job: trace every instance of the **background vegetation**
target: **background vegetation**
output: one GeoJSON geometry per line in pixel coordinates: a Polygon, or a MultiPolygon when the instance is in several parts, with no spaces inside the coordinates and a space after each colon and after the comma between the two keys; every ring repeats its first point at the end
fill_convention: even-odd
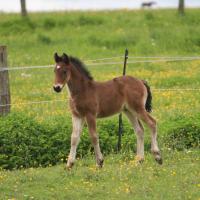
{"type": "MultiPolygon", "coordinates": [[[[112,151],[112,155],[106,156],[106,163],[104,169],[100,171],[95,168],[93,158],[90,157],[91,151],[90,141],[87,135],[87,127],[85,127],[81,142],[78,151],[79,158],[86,157],[77,162],[77,168],[70,172],[64,172],[62,164],[54,167],[43,168],[39,166],[48,166],[63,162],[68,151],[71,131],[71,124],[70,115],[67,103],[67,93],[55,94],[52,89],[53,79],[53,69],[10,71],[11,96],[13,105],[11,115],[5,118],[0,118],[0,166],[7,169],[26,167],[40,167],[36,169],[27,169],[15,170],[11,172],[0,170],[0,199],[47,199],[76,199],[119,199],[123,198],[128,199],[157,199],[195,199],[199,198],[199,135],[199,102],[200,96],[199,91],[183,91],[163,90],[159,91],[154,89],[200,88],[200,72],[199,67],[200,61],[195,61],[129,64],[126,73],[148,81],[153,89],[153,114],[158,120],[159,132],[159,141],[164,157],[164,165],[160,167],[154,164],[150,156],[146,151],[146,160],[144,164],[138,166],[133,159],[135,147],[135,137],[128,122],[124,118],[125,128],[125,133],[122,139],[123,143],[121,154],[115,156],[114,152],[117,139],[117,116],[99,121],[98,126],[102,148],[105,155],[112,151]],[[28,101],[53,100],[61,99],[65,101],[48,104],[26,105],[20,104],[28,101]]],[[[199,10],[191,9],[183,16],[179,16],[175,10],[132,11],[94,12],[71,12],[30,14],[28,18],[22,18],[15,14],[0,14],[0,35],[1,43],[8,46],[8,59],[10,67],[19,66],[46,65],[53,64],[53,53],[56,51],[60,53],[65,52],[78,57],[91,64],[90,59],[117,56],[123,56],[124,50],[127,46],[131,56],[191,56],[199,55],[200,49],[200,15],[199,10]]],[[[103,66],[87,66],[95,79],[101,81],[114,78],[122,73],[122,65],[105,65],[103,66]]],[[[149,152],[149,133],[147,129],[145,136],[145,147],[149,152]]],[[[123,57],[114,59],[111,61],[122,61],[123,57]]],[[[128,60],[137,60],[135,57],[128,60]]]]}
{"type": "MultiPolygon", "coordinates": [[[[21,113],[13,113],[5,118],[1,118],[0,125],[0,167],[6,169],[10,169],[34,167],[45,167],[49,165],[53,165],[65,161],[70,148],[70,140],[71,126],[69,117],[67,120],[60,117],[56,123],[39,122],[21,113]]],[[[160,142],[162,149],[185,150],[199,148],[200,144],[200,127],[199,123],[200,115],[195,115],[195,116],[188,118],[181,117],[181,119],[176,119],[176,122],[167,126],[159,128],[163,129],[167,132],[160,137],[160,142]]],[[[104,155],[107,155],[111,153],[115,153],[117,148],[117,142],[118,122],[116,117],[102,122],[98,124],[98,128],[100,137],[100,145],[104,155]]],[[[136,140],[133,134],[133,130],[127,121],[124,122],[124,133],[122,141],[122,151],[123,153],[136,151],[136,140]]],[[[91,154],[93,150],[88,133],[87,127],[85,125],[81,138],[81,142],[79,145],[77,155],[80,158],[85,157],[91,154]]],[[[149,152],[150,146],[149,138],[145,142],[145,150],[149,152]]]]}

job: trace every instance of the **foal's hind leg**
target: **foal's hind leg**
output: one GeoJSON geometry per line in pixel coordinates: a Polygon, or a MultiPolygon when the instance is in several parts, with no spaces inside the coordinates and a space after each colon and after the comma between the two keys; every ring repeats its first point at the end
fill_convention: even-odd
{"type": "Polygon", "coordinates": [[[137,158],[139,162],[142,162],[144,159],[144,129],[142,125],[138,119],[134,114],[127,110],[123,112],[125,113],[125,114],[133,126],[134,129],[136,134],[137,140],[137,158]]]}
{"type": "Polygon", "coordinates": [[[160,152],[157,141],[157,128],[156,121],[147,111],[143,110],[142,111],[138,113],[141,118],[148,126],[151,130],[151,151],[154,156],[155,160],[160,164],[162,164],[162,160],[160,152]]]}
{"type": "Polygon", "coordinates": [[[86,116],[86,120],[88,125],[89,132],[92,142],[93,145],[96,158],[97,165],[100,167],[104,166],[103,165],[103,160],[104,162],[103,158],[100,148],[99,144],[99,140],[96,130],[96,116],[91,114],[89,114],[86,116]]]}
{"type": "Polygon", "coordinates": [[[67,166],[67,168],[71,168],[73,166],[75,159],[76,155],[76,151],[80,138],[81,133],[82,131],[84,120],[81,118],[75,117],[77,116],[72,116],[73,132],[72,130],[71,141],[71,146],[70,153],[68,157],[67,166]]]}

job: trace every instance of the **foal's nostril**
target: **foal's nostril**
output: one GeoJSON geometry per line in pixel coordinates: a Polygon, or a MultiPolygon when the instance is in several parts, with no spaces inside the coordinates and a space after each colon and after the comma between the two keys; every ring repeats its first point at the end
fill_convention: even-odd
{"type": "Polygon", "coordinates": [[[53,86],[54,91],[59,92],[61,92],[61,87],[59,86],[53,86]]]}

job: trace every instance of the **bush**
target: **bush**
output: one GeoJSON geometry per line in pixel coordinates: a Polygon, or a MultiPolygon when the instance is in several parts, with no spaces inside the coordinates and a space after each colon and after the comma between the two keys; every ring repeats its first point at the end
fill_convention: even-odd
{"type": "MultiPolygon", "coordinates": [[[[43,166],[54,165],[59,162],[66,161],[66,157],[70,149],[71,127],[71,118],[67,118],[61,117],[53,119],[55,120],[40,123],[22,113],[12,113],[7,116],[0,118],[0,167],[6,169],[11,169],[25,167],[25,168],[43,166]]],[[[196,147],[199,147],[200,141],[200,126],[198,122],[200,120],[200,116],[195,116],[186,118],[178,117],[165,124],[167,134],[163,136],[163,141],[167,147],[180,150],[196,147]]],[[[117,147],[118,119],[119,118],[116,117],[98,121],[98,130],[101,149],[104,155],[115,152],[117,147]]],[[[124,134],[122,137],[122,152],[127,151],[135,151],[136,147],[136,139],[133,133],[133,130],[130,124],[124,119],[124,134]]],[[[77,156],[82,157],[94,151],[88,133],[87,126],[85,126],[82,134],[80,143],[77,150],[77,156]]],[[[145,149],[150,149],[150,144],[145,136],[145,149]]]]}
{"type": "Polygon", "coordinates": [[[51,143],[52,131],[48,129],[48,127],[43,126],[36,122],[36,121],[21,114],[11,114],[4,118],[1,118],[0,123],[0,167],[7,169],[17,168],[22,167],[26,167],[43,165],[45,166],[52,162],[52,164],[56,162],[57,158],[52,158],[53,153],[55,149],[52,149],[50,145],[51,143]]]}
{"type": "Polygon", "coordinates": [[[174,124],[171,124],[171,127],[164,138],[164,141],[167,147],[178,150],[182,150],[192,148],[199,148],[200,146],[200,123],[199,125],[200,116],[192,116],[194,117],[182,118],[183,117],[179,118],[177,116],[177,119],[174,124]]]}
{"type": "MultiPolygon", "coordinates": [[[[56,120],[46,123],[40,123],[30,117],[28,117],[24,114],[20,113],[12,113],[7,116],[0,118],[0,167],[6,169],[11,169],[25,167],[33,167],[53,165],[61,161],[65,161],[66,157],[69,152],[70,148],[71,124],[71,119],[67,119],[60,118],[56,120]]],[[[112,120],[100,121],[98,128],[100,140],[100,145],[104,154],[107,154],[116,150],[117,138],[118,124],[117,120],[110,119],[112,120]]],[[[93,152],[93,147],[92,147],[88,132],[87,127],[84,127],[83,132],[81,137],[81,141],[78,147],[77,156],[82,157],[87,154],[93,152]]],[[[122,140],[122,145],[126,148],[122,148],[125,150],[129,149],[133,150],[135,147],[135,138],[131,126],[125,123],[124,130],[125,128],[125,133],[122,140]]]]}

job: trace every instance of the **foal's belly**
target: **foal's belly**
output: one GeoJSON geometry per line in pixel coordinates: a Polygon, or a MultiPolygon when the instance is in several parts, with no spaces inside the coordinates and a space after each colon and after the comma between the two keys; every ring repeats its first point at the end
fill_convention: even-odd
{"type": "Polygon", "coordinates": [[[118,113],[122,111],[124,106],[124,103],[122,99],[120,98],[111,98],[109,99],[108,99],[101,101],[98,107],[97,117],[99,118],[108,117],[118,113]]]}
{"type": "Polygon", "coordinates": [[[115,110],[108,112],[106,112],[102,111],[97,114],[97,118],[102,118],[109,117],[120,112],[122,109],[118,109],[120,110],[115,110]]]}
{"type": "Polygon", "coordinates": [[[123,108],[124,107],[125,99],[124,84],[122,83],[117,79],[113,79],[113,80],[103,83],[98,83],[97,88],[97,94],[98,108],[97,117],[101,118],[110,116],[120,112],[123,108]]]}

